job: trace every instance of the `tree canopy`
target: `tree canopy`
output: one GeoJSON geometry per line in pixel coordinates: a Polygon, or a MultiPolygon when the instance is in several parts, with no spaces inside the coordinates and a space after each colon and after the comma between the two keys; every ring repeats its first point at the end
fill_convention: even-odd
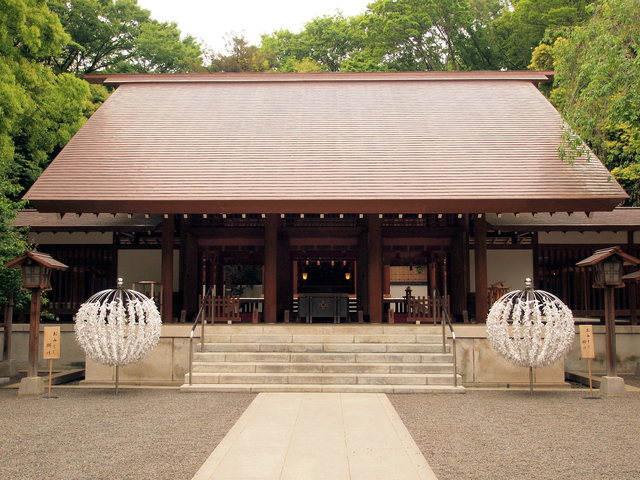
{"type": "Polygon", "coordinates": [[[640,0],[601,0],[588,7],[591,17],[584,25],[573,28],[566,37],[555,42],[553,53],[556,76],[556,88],[552,93],[551,98],[573,130],[584,140],[605,164],[631,197],[629,205],[640,206],[640,29],[640,0]]]}
{"type": "Polygon", "coordinates": [[[24,186],[37,178],[50,154],[58,147],[64,145],[81,125],[85,118],[82,114],[89,90],[86,83],[68,74],[56,75],[38,60],[49,55],[55,55],[68,38],[56,16],[50,12],[43,0],[0,0],[0,114],[0,303],[5,303],[9,291],[17,291],[21,283],[19,271],[6,269],[3,264],[20,255],[27,247],[24,235],[12,226],[13,220],[24,203],[16,200],[24,186]]]}
{"type": "Polygon", "coordinates": [[[48,3],[52,13],[58,16],[63,27],[70,34],[70,41],[64,45],[62,51],[47,60],[56,72],[70,72],[76,74],[87,74],[99,71],[117,73],[165,73],[188,72],[197,69],[202,63],[200,46],[192,36],[181,37],[181,33],[175,22],[159,22],[150,18],[150,12],[138,6],[136,0],[50,0],[48,3]]]}

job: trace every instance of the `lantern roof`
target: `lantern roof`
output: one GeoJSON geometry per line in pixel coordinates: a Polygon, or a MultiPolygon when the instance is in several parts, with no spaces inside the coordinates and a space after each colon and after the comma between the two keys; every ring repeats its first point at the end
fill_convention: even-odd
{"type": "Polygon", "coordinates": [[[625,283],[626,282],[632,283],[630,282],[640,283],[640,271],[637,271],[623,276],[622,279],[625,283]]]}
{"type": "Polygon", "coordinates": [[[606,248],[595,251],[593,255],[577,263],[576,266],[581,267],[585,267],[594,265],[604,261],[613,256],[618,256],[623,262],[625,266],[636,266],[640,264],[640,259],[632,256],[622,251],[621,247],[617,246],[606,248]]]}
{"type": "Polygon", "coordinates": [[[45,267],[58,270],[64,270],[68,269],[68,266],[52,258],[49,254],[31,251],[26,251],[24,254],[17,258],[6,263],[4,267],[11,268],[21,268],[22,264],[30,260],[32,260],[45,267]]]}

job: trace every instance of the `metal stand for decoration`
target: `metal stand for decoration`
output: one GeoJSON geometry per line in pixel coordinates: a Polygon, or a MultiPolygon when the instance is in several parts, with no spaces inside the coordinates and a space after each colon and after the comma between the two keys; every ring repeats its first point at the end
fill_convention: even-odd
{"type": "Polygon", "coordinates": [[[525,279],[525,290],[519,290],[507,293],[494,303],[487,318],[487,336],[493,348],[511,363],[518,366],[529,367],[530,391],[533,395],[533,369],[547,366],[556,362],[571,350],[575,333],[572,312],[561,300],[547,292],[533,290],[531,279],[525,279]]]}
{"type": "Polygon", "coordinates": [[[75,332],[77,341],[86,354],[95,362],[116,367],[115,389],[118,393],[120,366],[138,362],[156,346],[160,338],[161,326],[161,317],[153,300],[138,292],[123,288],[122,279],[118,279],[118,289],[104,290],[94,295],[82,304],[76,316],[75,332]]]}

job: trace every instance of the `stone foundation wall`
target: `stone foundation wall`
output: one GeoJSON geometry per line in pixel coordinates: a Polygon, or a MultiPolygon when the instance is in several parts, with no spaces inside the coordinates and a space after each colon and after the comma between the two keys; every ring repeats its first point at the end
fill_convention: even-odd
{"type": "MultiPolygon", "coordinates": [[[[529,368],[513,366],[494,351],[487,338],[485,325],[471,325],[455,324],[457,343],[457,361],[464,385],[472,387],[512,386],[529,385],[529,368]]],[[[120,381],[124,384],[181,385],[188,370],[190,325],[174,324],[162,326],[162,336],[158,345],[142,362],[121,368],[120,381]]],[[[81,368],[86,360],[86,383],[110,383],[115,381],[115,368],[94,363],[87,359],[75,340],[73,325],[63,324],[61,328],[61,360],[54,360],[53,369],[81,368]]],[[[565,386],[564,371],[587,371],[587,361],[580,358],[578,327],[577,326],[574,347],[566,359],[546,368],[534,370],[534,382],[539,385],[565,386]]],[[[623,373],[635,373],[640,357],[640,326],[617,326],[617,342],[618,372],[623,373]]],[[[29,327],[26,323],[13,325],[13,358],[17,363],[19,369],[27,369],[29,327]]],[[[595,376],[605,372],[604,326],[594,326],[596,358],[591,364],[595,376]]],[[[42,370],[48,370],[48,361],[41,360],[39,365],[42,370]]],[[[0,327],[0,341],[3,341],[3,327],[0,327]]],[[[41,325],[40,342],[43,336],[41,325]]],[[[433,329],[426,325],[422,327],[433,329]]]]}
{"type": "MultiPolygon", "coordinates": [[[[624,373],[634,374],[640,361],[640,326],[622,326],[618,325],[616,328],[616,344],[617,370],[619,374],[624,373]]],[[[605,329],[604,325],[595,325],[593,329],[594,333],[594,342],[596,358],[591,360],[592,374],[598,376],[606,374],[605,345],[605,329]]],[[[588,372],[588,360],[580,358],[579,337],[579,327],[576,325],[576,335],[573,348],[565,362],[567,371],[578,372],[588,372]]]]}

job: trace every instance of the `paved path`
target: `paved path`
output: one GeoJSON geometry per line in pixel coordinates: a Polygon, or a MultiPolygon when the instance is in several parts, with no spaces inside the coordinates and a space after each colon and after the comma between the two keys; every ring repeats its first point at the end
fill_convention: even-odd
{"type": "Polygon", "coordinates": [[[391,479],[413,480],[437,480],[428,464],[385,394],[334,393],[260,393],[199,470],[193,480],[305,479],[360,480],[391,479]]]}

